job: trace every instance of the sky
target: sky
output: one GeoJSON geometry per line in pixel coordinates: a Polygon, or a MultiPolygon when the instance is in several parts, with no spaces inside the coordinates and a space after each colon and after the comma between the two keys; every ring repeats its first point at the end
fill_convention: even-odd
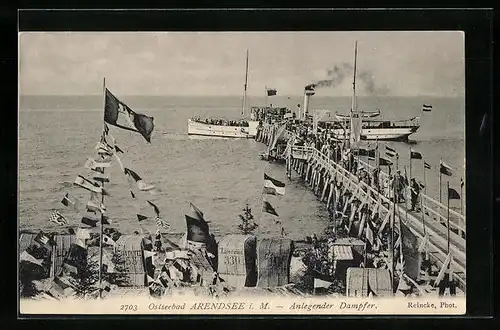
{"type": "Polygon", "coordinates": [[[246,50],[249,51],[248,95],[263,96],[265,86],[277,89],[279,95],[301,95],[306,85],[322,80],[332,80],[328,73],[334,71],[336,81],[333,86],[317,88],[315,94],[327,96],[352,96],[352,83],[355,41],[358,43],[356,95],[421,96],[464,96],[465,84],[464,35],[459,31],[389,32],[108,32],[46,32],[40,33],[24,32],[19,34],[19,86],[21,95],[102,95],[102,78],[106,76],[106,86],[117,95],[166,95],[195,96],[242,95],[244,87],[246,50]]]}

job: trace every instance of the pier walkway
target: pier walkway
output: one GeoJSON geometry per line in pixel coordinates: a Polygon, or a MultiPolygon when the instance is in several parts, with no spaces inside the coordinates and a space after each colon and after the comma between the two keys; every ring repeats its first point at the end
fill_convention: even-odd
{"type": "MultiPolygon", "coordinates": [[[[316,196],[322,201],[326,202],[328,207],[333,203],[337,203],[340,199],[345,198],[342,215],[346,212],[347,207],[351,207],[351,214],[355,213],[362,208],[351,202],[355,198],[362,200],[362,204],[368,204],[370,211],[378,206],[379,220],[385,219],[380,226],[378,233],[380,235],[388,219],[393,218],[392,214],[395,214],[394,224],[395,232],[399,234],[399,222],[405,223],[418,239],[420,244],[424,242],[423,246],[427,245],[426,250],[431,260],[441,269],[443,265],[449,262],[451,271],[460,288],[465,291],[466,283],[466,234],[465,217],[421,192],[421,211],[410,211],[408,205],[404,203],[397,204],[395,212],[393,209],[394,203],[374,188],[359,180],[357,176],[347,170],[341,165],[336,163],[314,147],[289,146],[286,168],[288,177],[294,169],[312,189],[316,196]],[[450,229],[447,228],[448,212],[450,229]]],[[[366,169],[372,170],[376,167],[359,160],[366,169]]],[[[384,171],[382,175],[388,176],[384,171]]],[[[362,235],[361,230],[358,236],[362,235]]]]}

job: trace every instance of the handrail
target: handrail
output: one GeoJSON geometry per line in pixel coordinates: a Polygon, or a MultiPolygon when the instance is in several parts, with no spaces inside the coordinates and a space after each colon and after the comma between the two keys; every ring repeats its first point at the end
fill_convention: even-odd
{"type": "MultiPolygon", "coordinates": [[[[291,151],[295,150],[304,152],[306,151],[310,151],[318,155],[318,157],[342,172],[346,172],[350,178],[355,177],[357,180],[357,177],[329,158],[323,153],[314,147],[300,146],[293,146],[291,151]]],[[[466,232],[466,227],[465,216],[458,213],[450,209],[449,211],[451,216],[452,215],[459,220],[457,221],[450,217],[450,223],[455,228],[461,231],[466,232]]],[[[447,210],[447,207],[443,204],[426,195],[421,192],[422,196],[426,201],[430,201],[440,209],[438,210],[447,210]]],[[[431,214],[432,213],[440,218],[440,219],[447,220],[447,217],[435,210],[424,204],[424,209],[431,210],[431,214]]],[[[380,193],[372,187],[361,181],[360,184],[364,187],[369,189],[372,193],[376,194],[380,193]]],[[[358,159],[359,163],[367,166],[369,170],[375,169],[375,167],[360,159],[358,159]]],[[[389,199],[382,195],[381,194],[382,200],[386,203],[390,203],[389,199]]],[[[381,172],[385,179],[390,176],[386,173],[382,171],[381,172]]]]}

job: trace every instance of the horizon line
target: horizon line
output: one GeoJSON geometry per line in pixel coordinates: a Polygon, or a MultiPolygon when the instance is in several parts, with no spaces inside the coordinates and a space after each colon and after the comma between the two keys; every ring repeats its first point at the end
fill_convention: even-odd
{"type": "MultiPolygon", "coordinates": [[[[230,94],[213,94],[209,95],[195,94],[190,95],[168,94],[121,94],[121,97],[237,97],[244,98],[240,95],[230,94]]],[[[446,95],[424,94],[419,94],[411,95],[405,94],[407,95],[356,95],[356,98],[363,97],[446,97],[448,98],[465,97],[465,94],[461,95],[446,95]]],[[[22,94],[18,93],[18,97],[66,97],[102,97],[102,94],[22,94]]],[[[314,99],[315,98],[330,97],[347,97],[351,98],[353,95],[315,95],[314,99]]],[[[278,97],[299,97],[301,98],[305,96],[302,94],[284,94],[282,95],[275,95],[278,97]]],[[[247,95],[247,97],[257,97],[264,98],[263,95],[255,95],[247,95]]],[[[267,100],[272,100],[274,96],[269,96],[267,100]]]]}

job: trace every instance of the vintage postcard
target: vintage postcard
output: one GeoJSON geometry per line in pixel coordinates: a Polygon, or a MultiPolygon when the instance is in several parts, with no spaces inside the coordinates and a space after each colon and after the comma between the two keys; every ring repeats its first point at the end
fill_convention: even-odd
{"type": "Polygon", "coordinates": [[[19,250],[18,286],[20,315],[41,314],[176,314],[399,315],[458,315],[466,313],[465,124],[465,81],[464,36],[462,32],[369,32],[24,32],[19,34],[19,250]]]}

